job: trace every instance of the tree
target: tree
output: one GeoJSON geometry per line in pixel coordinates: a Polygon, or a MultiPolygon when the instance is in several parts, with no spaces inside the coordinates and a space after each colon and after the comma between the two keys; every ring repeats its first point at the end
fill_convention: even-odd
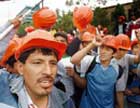
{"type": "Polygon", "coordinates": [[[123,5],[117,4],[116,8],[115,9],[113,13],[112,11],[112,15],[111,18],[113,22],[116,22],[119,16],[126,16],[125,13],[125,11],[123,5]]]}
{"type": "Polygon", "coordinates": [[[135,15],[137,19],[138,18],[140,17],[140,0],[134,0],[133,4],[132,5],[132,13],[129,14],[134,15],[135,15]]]}
{"type": "Polygon", "coordinates": [[[68,13],[65,13],[63,10],[62,15],[59,15],[59,12],[57,12],[58,14],[58,18],[57,22],[54,27],[54,29],[58,30],[62,30],[66,32],[68,32],[68,31],[73,29],[74,28],[72,18],[72,12],[69,11],[68,13]]]}
{"type": "Polygon", "coordinates": [[[117,4],[117,5],[114,11],[112,12],[111,17],[111,21],[109,22],[111,22],[110,26],[110,30],[113,34],[113,32],[115,28],[116,23],[117,25],[118,17],[121,16],[125,16],[126,19],[125,11],[123,5],[117,4]]]}
{"type": "Polygon", "coordinates": [[[94,12],[94,16],[92,24],[96,26],[99,24],[103,25],[101,26],[106,26],[106,28],[109,24],[109,19],[108,19],[106,10],[102,8],[99,7],[95,9],[94,12]]]}

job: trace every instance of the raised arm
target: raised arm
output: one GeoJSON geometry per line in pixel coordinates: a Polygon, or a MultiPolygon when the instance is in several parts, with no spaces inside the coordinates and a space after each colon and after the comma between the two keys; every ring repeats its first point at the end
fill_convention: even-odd
{"type": "Polygon", "coordinates": [[[81,60],[83,59],[85,55],[87,55],[88,52],[92,49],[96,47],[101,45],[102,43],[102,39],[100,35],[99,35],[95,37],[91,43],[88,44],[90,45],[88,45],[84,48],[80,50],[72,56],[71,61],[73,64],[80,65],[81,60]]]}

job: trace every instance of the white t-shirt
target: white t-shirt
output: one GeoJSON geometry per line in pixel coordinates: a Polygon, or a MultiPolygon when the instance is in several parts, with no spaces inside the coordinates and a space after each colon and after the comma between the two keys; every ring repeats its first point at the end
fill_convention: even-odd
{"type": "Polygon", "coordinates": [[[123,73],[120,79],[117,81],[116,86],[116,90],[119,91],[124,91],[126,87],[128,77],[129,67],[130,64],[134,64],[134,60],[135,56],[136,55],[126,54],[122,59],[118,60],[117,61],[119,65],[123,68],[123,73]]]}
{"type": "Polygon", "coordinates": [[[66,72],[65,67],[70,66],[71,67],[75,66],[70,62],[71,57],[70,56],[68,57],[62,58],[58,63],[58,70],[57,74],[60,75],[61,75],[62,78],[60,80],[64,85],[66,90],[66,94],[69,96],[72,96],[74,93],[74,88],[73,79],[69,76],[68,76],[66,72]]]}
{"type": "MultiPolygon", "coordinates": [[[[86,55],[81,61],[81,63],[79,67],[77,65],[78,70],[79,68],[78,72],[80,72],[80,76],[83,77],[85,77],[85,75],[87,71],[95,56],[91,55],[93,56],[89,55],[86,55]]],[[[118,74],[118,65],[116,59],[112,59],[110,63],[110,65],[112,65],[118,74]]],[[[98,55],[96,58],[96,62],[99,63],[100,63],[100,60],[98,55]]]]}

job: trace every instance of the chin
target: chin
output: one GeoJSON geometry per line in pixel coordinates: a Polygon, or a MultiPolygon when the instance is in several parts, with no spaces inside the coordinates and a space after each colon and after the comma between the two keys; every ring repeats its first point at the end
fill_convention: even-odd
{"type": "Polygon", "coordinates": [[[42,94],[47,95],[51,93],[52,89],[52,87],[48,87],[50,88],[43,88],[42,93],[42,94]]]}

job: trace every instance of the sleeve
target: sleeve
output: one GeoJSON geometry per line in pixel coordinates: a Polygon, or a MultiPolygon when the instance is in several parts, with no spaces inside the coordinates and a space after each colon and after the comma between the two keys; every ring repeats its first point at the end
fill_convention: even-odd
{"type": "Polygon", "coordinates": [[[128,60],[128,64],[130,65],[134,64],[135,55],[127,54],[126,55],[126,60],[128,60]]]}
{"type": "MultiPolygon", "coordinates": [[[[11,31],[1,40],[0,41],[0,47],[1,45],[0,52],[0,59],[1,59],[7,47],[9,42],[15,33],[17,31],[15,29],[11,29],[13,30],[11,31]]],[[[3,25],[3,27],[0,27],[1,30],[0,31],[1,34],[10,24],[11,23],[5,23],[7,24],[3,25]]]]}
{"type": "Polygon", "coordinates": [[[70,98],[66,103],[64,106],[64,108],[76,108],[74,103],[72,99],[70,98]]]}
{"type": "Polygon", "coordinates": [[[81,77],[85,77],[85,75],[91,63],[95,56],[87,55],[81,60],[80,68],[79,66],[80,72],[81,74],[80,75],[81,77]]]}

